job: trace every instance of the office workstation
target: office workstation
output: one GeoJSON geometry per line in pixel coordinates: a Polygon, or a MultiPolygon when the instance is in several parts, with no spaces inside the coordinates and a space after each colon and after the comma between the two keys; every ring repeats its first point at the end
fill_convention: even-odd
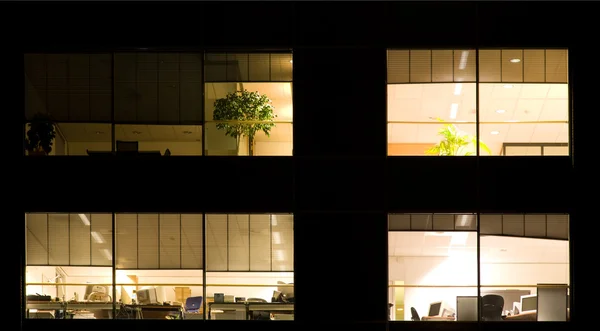
{"type": "Polygon", "coordinates": [[[294,305],[293,240],[293,219],[291,215],[213,215],[191,214],[115,214],[115,236],[111,234],[113,214],[27,214],[27,258],[25,292],[27,318],[74,319],[226,319],[242,320],[263,319],[293,319],[294,305]]]}
{"type": "Polygon", "coordinates": [[[569,320],[569,272],[568,215],[531,215],[527,214],[493,215],[480,214],[480,225],[478,234],[476,214],[390,214],[389,251],[389,319],[401,321],[563,321],[569,320]]]}

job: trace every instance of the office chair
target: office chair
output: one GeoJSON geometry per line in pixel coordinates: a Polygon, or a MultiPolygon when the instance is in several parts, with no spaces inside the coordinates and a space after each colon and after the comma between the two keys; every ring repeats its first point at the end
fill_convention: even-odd
{"type": "Polygon", "coordinates": [[[483,321],[501,321],[503,320],[502,316],[502,312],[504,304],[504,300],[502,296],[493,294],[489,294],[482,297],[481,301],[482,309],[481,317],[483,321]]]}
{"type": "Polygon", "coordinates": [[[419,321],[421,320],[419,315],[417,311],[414,307],[411,307],[411,320],[414,321],[419,321]]]}

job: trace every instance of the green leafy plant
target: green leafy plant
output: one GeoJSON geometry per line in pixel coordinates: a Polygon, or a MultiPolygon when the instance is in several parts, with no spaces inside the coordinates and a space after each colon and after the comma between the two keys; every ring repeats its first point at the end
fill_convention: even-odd
{"type": "MultiPolygon", "coordinates": [[[[449,123],[445,123],[442,128],[438,131],[438,135],[442,136],[443,140],[426,151],[425,153],[429,155],[450,156],[469,155],[473,155],[473,152],[469,151],[469,147],[479,144],[481,150],[491,154],[491,151],[487,145],[481,141],[478,142],[476,137],[473,136],[460,130],[453,124],[449,123]]],[[[436,119],[441,122],[445,122],[440,118],[436,119]]]]}
{"type": "Polygon", "coordinates": [[[29,155],[48,155],[52,150],[53,141],[56,136],[56,132],[55,125],[49,115],[38,113],[32,119],[28,126],[26,141],[26,148],[29,155]]]}
{"type": "Polygon", "coordinates": [[[276,116],[270,99],[265,95],[258,92],[250,92],[245,90],[228,93],[225,97],[215,101],[214,106],[213,120],[217,121],[216,128],[220,130],[225,130],[226,135],[232,137],[236,140],[236,149],[239,153],[240,143],[240,139],[244,136],[248,137],[249,147],[249,155],[253,155],[254,138],[259,131],[264,132],[266,136],[270,136],[270,131],[275,125],[274,120],[276,116]]]}

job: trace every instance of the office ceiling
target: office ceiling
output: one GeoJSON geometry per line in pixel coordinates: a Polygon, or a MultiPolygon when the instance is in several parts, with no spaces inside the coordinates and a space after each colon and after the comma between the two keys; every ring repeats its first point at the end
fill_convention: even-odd
{"type": "MultiPolygon", "coordinates": [[[[498,236],[481,236],[481,254],[482,262],[501,263],[568,263],[569,258],[568,241],[560,240],[541,239],[498,236]]],[[[476,254],[477,236],[475,232],[463,233],[468,235],[463,245],[459,243],[452,244],[452,235],[443,235],[439,232],[390,232],[388,244],[389,256],[423,256],[442,257],[449,256],[455,252],[460,252],[476,254]]]]}
{"type": "MultiPolygon", "coordinates": [[[[543,142],[568,142],[568,88],[566,84],[479,84],[480,98],[480,128],[481,140],[494,150],[497,155],[503,142],[518,143],[543,142]],[[552,121],[561,123],[519,123],[519,122],[552,121]],[[494,122],[488,124],[482,122],[494,122]]],[[[440,118],[447,121],[455,121],[476,122],[476,84],[447,83],[441,84],[404,84],[388,85],[388,121],[427,122],[434,124],[390,124],[388,131],[388,142],[393,143],[437,143],[440,139],[437,133],[440,127],[435,119],[440,118]],[[456,119],[451,118],[452,104],[457,104],[456,119]]],[[[458,128],[472,135],[476,134],[476,124],[456,124],[458,128]]]]}

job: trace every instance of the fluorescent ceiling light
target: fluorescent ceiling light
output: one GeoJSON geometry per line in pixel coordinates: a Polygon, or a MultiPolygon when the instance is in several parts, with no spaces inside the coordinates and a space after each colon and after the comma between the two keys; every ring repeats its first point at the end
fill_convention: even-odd
{"type": "Polygon", "coordinates": [[[281,244],[282,243],[281,240],[281,236],[280,232],[273,232],[273,243],[277,245],[281,244]]]}
{"type": "Polygon", "coordinates": [[[277,216],[275,215],[271,215],[271,222],[272,226],[277,226],[278,224],[277,220],[277,216]]]}
{"type": "Polygon", "coordinates": [[[293,60],[288,61],[291,63],[293,63],[293,60]]]}
{"type": "Polygon", "coordinates": [[[494,131],[490,132],[492,135],[498,135],[499,133],[499,131],[494,131]]]}
{"type": "Polygon", "coordinates": [[[511,122],[512,123],[519,122],[519,120],[508,120],[505,122],[511,122]]]}
{"type": "Polygon", "coordinates": [[[462,87],[462,83],[457,83],[456,85],[455,83],[454,95],[458,96],[459,95],[461,94],[462,87]]]}
{"type": "Polygon", "coordinates": [[[101,233],[95,231],[91,231],[91,235],[96,243],[101,244],[105,242],[103,237],[101,233]]]}
{"type": "Polygon", "coordinates": [[[503,109],[500,109],[496,110],[496,112],[502,114],[500,113],[505,113],[505,110],[503,109]]]}
{"type": "Polygon", "coordinates": [[[451,246],[456,246],[458,245],[463,246],[466,244],[468,237],[468,232],[457,232],[453,233],[450,243],[451,246]]]}
{"type": "Polygon", "coordinates": [[[109,251],[108,249],[102,249],[101,251],[107,260],[112,261],[112,255],[109,251]]]}
{"type": "Polygon", "coordinates": [[[458,104],[456,103],[452,103],[454,104],[451,104],[450,118],[453,119],[455,119],[457,115],[458,109],[458,104]]]}
{"type": "Polygon", "coordinates": [[[462,70],[466,68],[467,61],[469,53],[469,51],[462,51],[460,60],[459,65],[459,69],[462,70]]]}
{"type": "Polygon", "coordinates": [[[518,63],[522,61],[518,58],[514,58],[509,60],[511,61],[509,62],[514,63],[518,63]]]}
{"type": "Polygon", "coordinates": [[[513,85],[509,84],[507,84],[502,86],[505,88],[513,88],[513,85]]]}
{"type": "Polygon", "coordinates": [[[78,215],[82,222],[85,226],[90,226],[90,222],[88,218],[85,214],[78,214],[78,215]]]}

